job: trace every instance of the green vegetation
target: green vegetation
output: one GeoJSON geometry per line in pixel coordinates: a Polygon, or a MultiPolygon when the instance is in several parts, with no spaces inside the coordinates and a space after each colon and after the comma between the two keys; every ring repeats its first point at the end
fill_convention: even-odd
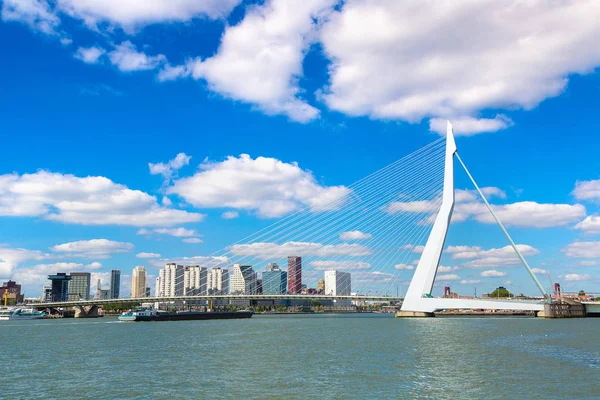
{"type": "Polygon", "coordinates": [[[141,303],[116,303],[112,304],[106,304],[102,305],[102,308],[104,312],[109,312],[109,313],[128,310],[141,305],[141,303]]]}
{"type": "Polygon", "coordinates": [[[585,296],[586,294],[584,290],[580,290],[578,293],[579,296],[585,296]]]}
{"type": "Polygon", "coordinates": [[[500,297],[505,298],[510,297],[514,297],[514,294],[510,293],[507,289],[503,287],[500,287],[495,290],[488,296],[493,297],[500,297]]]}

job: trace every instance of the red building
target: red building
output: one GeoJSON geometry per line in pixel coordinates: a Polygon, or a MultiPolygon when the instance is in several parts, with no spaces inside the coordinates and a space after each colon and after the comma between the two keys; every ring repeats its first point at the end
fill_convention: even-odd
{"type": "Polygon", "coordinates": [[[288,294],[300,294],[302,289],[302,258],[299,256],[288,256],[288,294]]]}
{"type": "Polygon", "coordinates": [[[21,294],[21,285],[17,284],[13,281],[9,280],[9,281],[4,283],[0,288],[0,300],[3,306],[4,304],[4,300],[5,292],[8,292],[7,299],[7,304],[11,304],[11,305],[15,304],[22,303],[24,299],[24,295],[21,294]]]}

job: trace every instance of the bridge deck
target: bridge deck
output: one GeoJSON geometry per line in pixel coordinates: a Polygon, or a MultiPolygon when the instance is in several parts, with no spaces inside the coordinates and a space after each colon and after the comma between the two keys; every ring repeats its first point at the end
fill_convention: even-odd
{"type": "Polygon", "coordinates": [[[184,296],[162,297],[124,298],[114,299],[103,299],[57,302],[29,303],[28,306],[37,307],[66,307],[79,306],[102,305],[130,303],[147,303],[162,302],[216,300],[344,300],[367,301],[383,301],[387,302],[394,301],[402,301],[402,298],[397,297],[377,296],[337,296],[315,295],[207,295],[203,296],[184,296]]]}

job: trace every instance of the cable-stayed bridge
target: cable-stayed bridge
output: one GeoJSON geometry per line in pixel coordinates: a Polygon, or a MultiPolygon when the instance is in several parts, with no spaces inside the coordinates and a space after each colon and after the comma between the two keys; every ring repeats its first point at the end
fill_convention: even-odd
{"type": "MultiPolygon", "coordinates": [[[[177,260],[177,264],[193,265],[206,271],[228,271],[228,279],[217,284],[206,277],[186,275],[182,267],[161,275],[156,284],[156,296],[131,299],[97,300],[43,303],[51,307],[97,305],[128,302],[164,302],[202,300],[275,299],[397,301],[403,300],[401,316],[430,316],[435,310],[483,308],[519,310],[543,310],[543,301],[491,300],[431,297],[455,203],[454,160],[458,160],[475,187],[474,196],[478,195],[493,216],[544,298],[548,297],[542,286],[458,155],[451,124],[448,124],[447,135],[348,186],[320,187],[312,179],[305,179],[296,191],[314,194],[303,199],[308,206],[245,238],[211,255],[177,260]],[[287,259],[289,269],[277,268],[282,274],[263,274],[260,293],[257,271],[274,270],[274,264],[285,264],[287,259]],[[322,289],[317,292],[317,281],[323,277],[324,271],[333,271],[322,289]],[[301,266],[289,261],[288,256],[295,260],[301,256],[301,266]],[[307,285],[306,294],[301,294],[303,282],[307,285]],[[412,279],[406,277],[414,271],[412,279]]],[[[264,188],[251,188],[266,193],[260,217],[287,213],[295,207],[295,198],[288,201],[272,201],[268,196],[269,188],[267,183],[264,188]]]]}

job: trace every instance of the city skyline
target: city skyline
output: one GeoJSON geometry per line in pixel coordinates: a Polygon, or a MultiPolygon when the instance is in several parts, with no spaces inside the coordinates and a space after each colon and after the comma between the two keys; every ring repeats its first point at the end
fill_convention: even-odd
{"type": "MultiPolygon", "coordinates": [[[[519,245],[526,246],[526,257],[545,285],[559,281],[565,291],[598,291],[600,260],[600,172],[597,108],[600,60],[585,50],[594,44],[596,28],[585,30],[590,17],[581,4],[536,5],[504,21],[488,20],[490,13],[459,2],[451,6],[447,27],[464,25],[461,16],[474,14],[489,24],[490,35],[478,35],[467,27],[460,38],[468,45],[457,48],[436,30],[407,36],[393,29],[397,20],[409,26],[430,16],[427,7],[382,6],[391,19],[380,22],[394,44],[406,43],[388,54],[376,45],[370,53],[356,37],[376,42],[376,30],[358,25],[359,35],[351,35],[345,24],[354,15],[374,15],[369,3],[349,2],[343,7],[326,1],[307,4],[266,3],[251,6],[241,1],[230,7],[191,11],[173,3],[174,20],[133,10],[128,14],[110,14],[98,8],[63,8],[41,0],[37,9],[25,9],[5,0],[1,7],[0,44],[7,61],[0,68],[6,79],[1,100],[2,132],[10,149],[0,162],[0,218],[5,229],[0,233],[0,280],[19,281],[25,294],[38,296],[49,275],[59,271],[89,272],[93,283],[100,277],[104,289],[109,289],[111,269],[121,269],[121,294],[131,293],[131,269],[144,265],[152,289],[165,263],[194,265],[304,207],[314,207],[317,200],[344,192],[352,183],[439,138],[447,118],[455,125],[459,150],[519,245]],[[230,69],[237,35],[258,35],[252,53],[276,54],[288,44],[292,54],[246,70],[230,69]],[[286,18],[286,31],[269,38],[253,22],[258,15],[268,20],[286,18]],[[558,28],[565,39],[559,46],[549,46],[535,26],[558,28]],[[556,25],[543,22],[569,12],[577,23],[556,25]],[[440,36],[453,52],[435,53],[440,36]],[[470,49],[488,49],[485,59],[470,49]],[[32,69],[41,63],[44,74],[32,69]],[[185,31],[185,40],[173,39],[185,31]]],[[[460,293],[485,292],[506,284],[518,293],[536,294],[525,270],[506,258],[506,240],[485,214],[466,177],[457,173],[456,184],[465,212],[451,224],[436,295],[448,284],[460,293]]],[[[408,281],[422,241],[412,243],[414,259],[384,266],[354,263],[368,281],[379,279],[376,268],[403,267],[402,283],[408,281]]],[[[352,229],[335,233],[351,244],[379,240],[376,233],[352,229]]],[[[336,261],[324,257],[306,261],[301,271],[311,285],[323,270],[313,264],[336,261]]],[[[513,11],[500,2],[492,6],[497,13],[513,11]]],[[[285,265],[285,256],[267,260],[285,265]]]]}

